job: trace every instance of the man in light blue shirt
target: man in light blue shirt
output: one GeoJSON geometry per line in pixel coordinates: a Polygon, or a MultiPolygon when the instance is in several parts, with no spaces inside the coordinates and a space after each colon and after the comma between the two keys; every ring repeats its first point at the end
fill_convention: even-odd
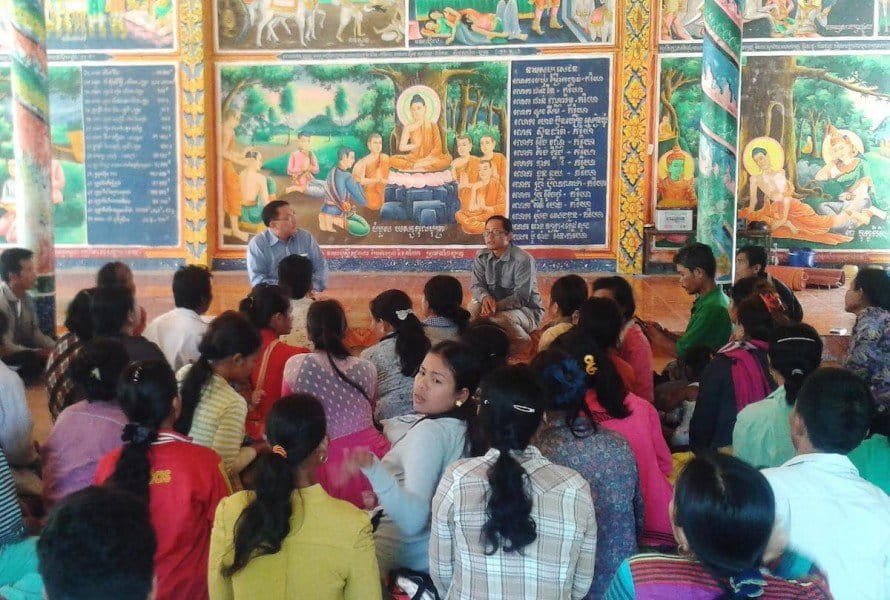
{"type": "Polygon", "coordinates": [[[328,275],[327,263],[317,242],[309,232],[298,228],[293,210],[287,201],[276,200],[263,207],[262,218],[267,230],[254,237],[248,245],[247,258],[247,268],[251,287],[261,283],[278,284],[278,263],[286,256],[297,254],[308,258],[313,264],[313,290],[322,292],[326,287],[328,275]]]}

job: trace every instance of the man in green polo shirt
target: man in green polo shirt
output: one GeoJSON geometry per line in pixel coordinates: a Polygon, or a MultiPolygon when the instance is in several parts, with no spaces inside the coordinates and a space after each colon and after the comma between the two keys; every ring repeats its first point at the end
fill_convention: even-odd
{"type": "Polygon", "coordinates": [[[713,350],[717,350],[727,343],[732,331],[732,323],[728,311],[729,299],[715,283],[716,261],[710,246],[700,243],[693,243],[679,250],[674,258],[674,263],[680,278],[680,284],[686,292],[696,296],[692,308],[689,322],[684,333],[680,335],[668,331],[659,324],[651,321],[643,323],[643,329],[655,351],[682,360],[689,349],[696,346],[705,346],[713,350]]]}

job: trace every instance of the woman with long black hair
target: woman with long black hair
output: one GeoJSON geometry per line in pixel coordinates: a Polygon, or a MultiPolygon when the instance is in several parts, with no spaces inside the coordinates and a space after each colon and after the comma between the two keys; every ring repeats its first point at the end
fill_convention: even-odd
{"type": "Polygon", "coordinates": [[[213,599],[291,598],[361,600],[380,600],[381,592],[369,517],[366,513],[345,502],[331,498],[317,482],[316,472],[327,461],[329,451],[324,407],[313,397],[303,394],[283,396],[268,413],[265,433],[271,449],[260,454],[255,465],[255,491],[240,492],[220,502],[213,525],[208,572],[210,594],[213,599]]]}
{"type": "Polygon", "coordinates": [[[589,484],[576,471],[550,463],[530,442],[540,424],[544,408],[542,401],[543,393],[530,369],[524,366],[507,366],[496,370],[483,379],[480,390],[480,420],[483,433],[491,448],[484,456],[460,460],[447,468],[433,499],[430,547],[430,574],[440,594],[448,598],[471,598],[478,600],[501,598],[585,598],[593,579],[597,530],[589,484]]]}
{"type": "Polygon", "coordinates": [[[300,393],[315,396],[325,408],[330,445],[327,462],[319,468],[318,481],[331,496],[351,502],[361,508],[372,508],[375,504],[370,484],[361,473],[346,477],[341,469],[346,452],[352,448],[365,448],[381,459],[389,449],[389,441],[374,427],[373,414],[377,389],[377,376],[373,364],[367,360],[350,356],[344,342],[347,326],[345,311],[335,299],[313,302],[307,314],[307,328],[315,352],[294,356],[285,363],[281,395],[300,393]]]}
{"type": "Polygon", "coordinates": [[[414,378],[430,346],[422,324],[414,313],[410,298],[402,290],[392,289],[378,294],[370,303],[372,331],[380,341],[363,351],[360,356],[374,364],[377,374],[377,399],[374,418],[379,422],[412,413],[412,393],[414,378]]]}
{"type": "Polygon", "coordinates": [[[478,455],[484,452],[484,440],[480,439],[476,404],[473,399],[481,374],[478,358],[473,349],[455,341],[446,341],[437,345],[427,353],[413,382],[413,408],[416,414],[393,420],[398,423],[387,430],[394,435],[392,448],[381,461],[365,450],[352,450],[345,464],[348,472],[356,472],[360,469],[369,479],[384,511],[384,515],[375,533],[378,561],[384,578],[394,568],[405,568],[425,573],[429,571],[428,552],[431,502],[436,488],[446,467],[461,457],[478,455]]]}
{"type": "Polygon", "coordinates": [[[200,356],[197,362],[182,368],[177,374],[180,385],[182,410],[175,424],[176,431],[190,436],[195,443],[212,448],[220,455],[235,488],[239,487],[238,475],[256,456],[255,448],[243,445],[248,402],[233,386],[248,382],[258,358],[261,342],[260,334],[243,315],[234,311],[226,311],[212,321],[199,345],[200,356]]]}
{"type": "Polygon", "coordinates": [[[436,344],[442,341],[456,339],[469,326],[470,314],[463,306],[463,289],[459,280],[449,275],[435,275],[426,282],[424,286],[422,300],[422,311],[425,317],[423,323],[424,330],[432,345],[436,344]]]}
{"type": "Polygon", "coordinates": [[[95,482],[125,490],[144,500],[157,536],[157,550],[155,556],[155,571],[157,579],[156,599],[178,600],[182,598],[207,599],[208,593],[206,571],[213,518],[217,505],[230,491],[219,456],[210,449],[193,443],[186,437],[172,430],[180,410],[176,378],[166,361],[145,361],[129,365],[122,374],[117,393],[117,400],[129,421],[123,431],[124,446],[106,455],[100,462],[96,471],[95,482]]]}

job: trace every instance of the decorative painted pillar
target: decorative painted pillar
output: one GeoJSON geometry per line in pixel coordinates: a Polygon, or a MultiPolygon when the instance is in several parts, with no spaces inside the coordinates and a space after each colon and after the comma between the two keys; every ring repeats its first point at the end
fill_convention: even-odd
{"type": "Polygon", "coordinates": [[[744,0],[705,0],[704,9],[705,32],[703,46],[701,83],[703,95],[700,135],[699,162],[697,224],[697,240],[712,247],[717,261],[717,281],[727,282],[732,280],[735,245],[737,159],[742,18],[744,0]]]}
{"type": "Polygon", "coordinates": [[[10,41],[13,136],[17,206],[16,213],[17,246],[28,248],[35,253],[34,261],[38,276],[36,288],[33,292],[40,328],[50,334],[55,334],[55,304],[53,207],[51,197],[51,176],[52,162],[49,111],[49,95],[44,4],[43,0],[10,0],[6,17],[10,41]]]}

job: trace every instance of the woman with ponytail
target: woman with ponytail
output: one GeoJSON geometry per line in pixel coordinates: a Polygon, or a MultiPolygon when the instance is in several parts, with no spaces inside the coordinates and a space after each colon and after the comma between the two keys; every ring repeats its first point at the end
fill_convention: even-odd
{"type": "Polygon", "coordinates": [[[329,449],[324,408],[312,395],[296,394],[282,397],[272,408],[267,416],[265,433],[272,450],[262,452],[255,463],[255,491],[240,492],[220,502],[213,525],[208,574],[211,599],[294,598],[361,600],[380,600],[381,592],[369,517],[366,513],[345,502],[331,498],[317,482],[317,470],[328,461],[329,449]]]}
{"type": "Polygon", "coordinates": [[[459,280],[452,276],[446,275],[436,275],[429,279],[424,286],[422,301],[422,311],[424,315],[423,327],[432,345],[435,345],[444,340],[455,340],[467,327],[470,320],[470,314],[463,306],[463,289],[459,280]]]}
{"type": "Polygon", "coordinates": [[[307,348],[295,347],[281,341],[281,337],[290,334],[292,325],[292,304],[284,291],[280,286],[261,283],[255,286],[249,295],[240,302],[239,311],[246,315],[254,327],[259,331],[262,341],[259,356],[250,378],[251,385],[257,394],[257,403],[251,406],[247,414],[246,434],[255,440],[262,440],[266,415],[281,395],[282,379],[284,366],[288,359],[298,354],[309,352],[307,348]]]}
{"type": "Polygon", "coordinates": [[[344,342],[347,326],[345,311],[335,299],[313,302],[307,314],[307,330],[314,347],[314,352],[297,355],[289,359],[285,365],[281,395],[297,394],[310,394],[319,400],[324,408],[330,442],[327,462],[320,466],[317,474],[318,480],[327,493],[334,497],[351,502],[360,508],[373,508],[376,504],[368,481],[361,473],[350,476],[344,475],[342,466],[347,452],[353,448],[365,448],[381,459],[389,449],[389,442],[374,426],[373,415],[375,402],[377,378],[374,366],[370,361],[350,356],[344,342]]]}
{"type": "MultiPolygon", "coordinates": [[[[260,334],[243,315],[234,311],[226,311],[212,321],[199,345],[200,358],[195,362],[180,369],[176,376],[179,382],[182,410],[174,425],[177,432],[190,436],[196,444],[212,448],[222,459],[234,487],[240,488],[239,474],[256,456],[255,448],[243,445],[248,403],[233,385],[245,385],[249,380],[257,361],[261,344],[260,334]]],[[[254,393],[250,404],[258,403],[261,395],[254,393]]]]}
{"type": "Polygon", "coordinates": [[[697,399],[690,423],[690,448],[694,451],[730,448],[738,412],[750,404],[762,400],[774,391],[777,386],[769,370],[768,355],[769,341],[776,327],[790,323],[785,314],[785,307],[769,281],[755,277],[738,280],[733,286],[729,315],[736,328],[731,341],[719,350],[702,373],[697,399]]]}
{"type": "Polygon", "coordinates": [[[732,439],[733,454],[758,468],[778,467],[796,455],[790,432],[789,417],[804,379],[819,367],[822,359],[823,343],[817,331],[808,324],[791,324],[775,328],[769,343],[769,357],[772,368],[782,376],[784,383],[763,400],[746,406],[737,416],[732,439]]]}
{"type": "Polygon", "coordinates": [[[124,371],[117,389],[117,400],[128,420],[123,432],[124,446],[106,455],[98,465],[95,482],[127,491],[144,500],[157,537],[157,549],[154,555],[157,600],[208,599],[208,591],[206,571],[213,518],[217,505],[230,491],[219,456],[211,450],[198,445],[172,429],[180,410],[176,379],[168,363],[159,361],[131,363],[124,371]]]}
{"type": "Polygon", "coordinates": [[[598,425],[585,401],[587,378],[584,368],[570,355],[551,348],[538,355],[531,364],[543,389],[547,391],[544,422],[534,439],[534,443],[545,457],[553,462],[576,470],[587,480],[591,487],[598,530],[594,579],[587,598],[599,599],[607,589],[620,563],[637,553],[639,539],[643,532],[644,507],[638,472],[633,452],[623,436],[598,425]]]}
{"type": "Polygon", "coordinates": [[[412,393],[414,378],[430,346],[422,325],[414,313],[410,298],[402,290],[392,289],[380,293],[370,303],[371,331],[380,341],[363,351],[360,358],[368,360],[374,365],[377,373],[377,400],[374,417],[377,422],[412,413],[412,393]]]}
{"type": "Polygon", "coordinates": [[[608,353],[600,349],[584,336],[571,331],[558,338],[553,348],[572,358],[584,375],[584,389],[574,378],[550,379],[552,394],[582,394],[593,421],[603,428],[617,432],[626,439],[635,457],[645,508],[642,533],[638,541],[643,546],[658,548],[676,546],[668,516],[668,506],[673,492],[669,478],[673,469],[672,456],[663,435],[658,412],[652,404],[638,396],[627,391],[608,353]]]}
{"type": "Polygon", "coordinates": [[[805,600],[830,600],[832,596],[825,579],[819,572],[800,580],[785,580],[762,572],[763,565],[779,557],[782,551],[780,536],[772,536],[776,516],[774,495],[768,481],[761,472],[735,457],[717,453],[703,453],[692,460],[679,475],[671,512],[671,522],[680,547],[680,555],[642,554],[622,563],[604,600],[651,600],[663,598],[712,598],[716,600],[776,600],[790,598],[805,600]]]}
{"type": "Polygon", "coordinates": [[[454,341],[446,341],[437,345],[427,353],[413,382],[413,414],[395,419],[389,429],[394,439],[392,448],[381,461],[365,450],[352,450],[345,464],[348,472],[355,473],[360,469],[369,479],[385,513],[374,535],[381,574],[384,578],[396,567],[426,573],[430,570],[428,556],[431,500],[445,468],[459,458],[483,453],[477,420],[477,406],[473,399],[481,375],[479,361],[474,351],[465,345],[454,341]]]}
{"type": "Polygon", "coordinates": [[[44,499],[47,509],[69,494],[89,486],[93,479],[99,460],[108,453],[121,446],[121,434],[127,419],[116,401],[118,381],[128,362],[127,352],[121,344],[108,338],[99,338],[87,342],[71,363],[66,377],[72,382],[77,395],[86,399],[65,408],[61,413],[41,450],[44,499]]]}
{"type": "Polygon", "coordinates": [[[483,379],[480,390],[480,424],[490,448],[484,456],[459,460],[446,469],[433,500],[430,546],[430,574],[442,597],[480,600],[502,598],[580,599],[587,595],[593,579],[597,528],[589,484],[576,471],[549,462],[530,442],[540,424],[544,408],[542,401],[543,392],[528,366],[501,367],[483,379]]]}

